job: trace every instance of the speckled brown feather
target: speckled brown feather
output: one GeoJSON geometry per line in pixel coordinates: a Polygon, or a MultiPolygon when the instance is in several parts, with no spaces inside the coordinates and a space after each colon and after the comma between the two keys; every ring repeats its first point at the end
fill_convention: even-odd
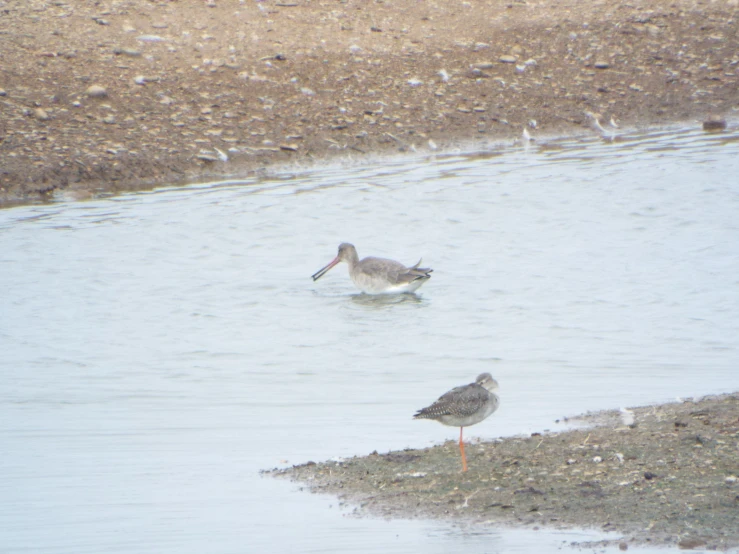
{"type": "Polygon", "coordinates": [[[456,387],[443,395],[439,399],[429,406],[418,411],[413,417],[420,419],[431,419],[438,420],[443,416],[466,417],[473,415],[480,410],[489,397],[488,391],[475,383],[467,385],[456,387]]]}

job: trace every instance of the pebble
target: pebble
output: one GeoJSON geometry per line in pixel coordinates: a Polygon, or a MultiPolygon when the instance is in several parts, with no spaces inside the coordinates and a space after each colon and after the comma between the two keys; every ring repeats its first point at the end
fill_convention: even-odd
{"type": "Polygon", "coordinates": [[[472,64],[472,68],[481,70],[492,69],[495,65],[491,62],[478,62],[480,63],[476,63],[472,64]]]}
{"type": "Polygon", "coordinates": [[[737,477],[733,475],[726,477],[725,482],[728,484],[733,484],[737,482],[737,477]]]}
{"type": "Polygon", "coordinates": [[[705,540],[694,538],[686,538],[679,541],[678,545],[680,549],[693,549],[701,547],[707,544],[705,540]]]}
{"type": "Polygon", "coordinates": [[[594,65],[595,68],[600,69],[607,69],[610,67],[609,63],[608,63],[604,61],[596,61],[594,65]]]}
{"type": "Polygon", "coordinates": [[[517,56],[511,55],[504,55],[500,56],[499,61],[505,63],[515,63],[517,60],[517,56]]]}
{"type": "Polygon", "coordinates": [[[162,37],[158,35],[151,35],[147,34],[145,35],[141,35],[137,37],[136,36],[137,40],[144,42],[159,42],[164,41],[166,40],[162,37]]]}
{"type": "Polygon", "coordinates": [[[47,121],[51,118],[50,117],[47,112],[43,109],[41,108],[36,108],[33,113],[36,118],[37,119],[41,121],[47,121]]]}
{"type": "Polygon", "coordinates": [[[720,116],[716,115],[710,115],[703,123],[703,129],[707,131],[722,130],[726,129],[727,125],[726,120],[720,116]]]}
{"type": "Polygon", "coordinates": [[[219,161],[220,158],[216,156],[209,154],[202,153],[197,155],[197,159],[207,162],[211,163],[219,161]]]}
{"type": "Polygon", "coordinates": [[[134,79],[135,84],[141,85],[145,85],[147,83],[152,82],[156,82],[161,81],[159,77],[146,76],[142,75],[137,75],[134,79]]]}
{"type": "Polygon", "coordinates": [[[119,55],[123,55],[131,57],[137,57],[141,56],[141,52],[137,50],[128,48],[115,48],[113,51],[114,54],[119,55]]]}
{"type": "Polygon", "coordinates": [[[103,87],[98,85],[92,85],[88,87],[85,93],[88,97],[93,98],[105,98],[108,94],[107,90],[103,87]]]}
{"type": "Polygon", "coordinates": [[[596,456],[591,460],[594,461],[592,462],[597,464],[602,462],[602,457],[598,456],[596,456]]]}
{"type": "Polygon", "coordinates": [[[4,89],[0,88],[0,96],[6,96],[7,94],[7,93],[4,89]]]}
{"type": "Polygon", "coordinates": [[[280,149],[286,151],[290,151],[294,152],[298,151],[298,145],[294,144],[287,143],[285,144],[280,144],[280,149]]]}
{"type": "Polygon", "coordinates": [[[108,124],[112,124],[116,123],[116,121],[115,116],[111,115],[108,115],[102,119],[103,123],[108,124]]]}

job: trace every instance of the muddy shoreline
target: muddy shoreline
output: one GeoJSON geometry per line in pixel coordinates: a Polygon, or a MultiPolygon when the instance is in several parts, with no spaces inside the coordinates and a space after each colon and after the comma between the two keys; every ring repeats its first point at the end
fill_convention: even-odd
{"type": "Polygon", "coordinates": [[[57,198],[84,198],[106,193],[230,176],[245,176],[286,164],[301,166],[328,160],[450,148],[464,143],[470,149],[491,149],[497,141],[514,141],[526,127],[532,136],[595,132],[612,121],[629,128],[685,121],[699,123],[712,115],[731,118],[739,108],[739,1],[639,0],[632,2],[561,0],[553,2],[507,1],[442,3],[411,0],[259,2],[216,0],[189,2],[158,0],[115,0],[96,2],[0,0],[0,205],[57,198]]]}
{"type": "Polygon", "coordinates": [[[620,545],[645,544],[714,550],[737,549],[739,542],[739,392],[674,403],[629,409],[629,415],[616,411],[593,413],[577,418],[586,428],[555,433],[546,433],[467,445],[469,471],[461,474],[458,444],[453,441],[428,449],[414,449],[356,457],[338,462],[310,462],[285,469],[275,469],[264,473],[305,483],[310,492],[333,494],[355,508],[355,514],[397,518],[432,518],[470,522],[488,526],[511,525],[527,528],[591,528],[620,533],[623,538],[612,541],[620,545]]]}

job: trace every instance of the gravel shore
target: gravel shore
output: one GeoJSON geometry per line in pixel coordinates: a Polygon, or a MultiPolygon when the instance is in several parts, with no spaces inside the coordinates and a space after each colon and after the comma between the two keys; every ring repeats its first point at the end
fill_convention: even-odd
{"type": "Polygon", "coordinates": [[[519,138],[526,127],[533,136],[595,131],[613,121],[627,127],[732,116],[739,107],[739,1],[637,0],[628,3],[600,0],[420,2],[416,0],[264,0],[165,1],[141,0],[84,1],[0,0],[0,203],[43,200],[61,192],[73,198],[220,176],[241,176],[284,164],[303,165],[339,156],[361,159],[366,156],[465,145],[471,148],[491,148],[495,141],[519,138]]]}
{"type": "Polygon", "coordinates": [[[618,411],[597,412],[577,419],[586,428],[471,444],[467,448],[469,471],[462,474],[457,441],[422,450],[413,449],[351,458],[340,462],[307,463],[290,468],[270,470],[267,474],[305,482],[310,491],[337,495],[346,503],[357,506],[356,513],[395,518],[431,518],[459,520],[493,526],[513,525],[531,528],[593,528],[621,533],[620,547],[636,544],[675,546],[685,549],[725,550],[739,548],[739,393],[674,403],[636,408],[625,414],[618,411]]]}

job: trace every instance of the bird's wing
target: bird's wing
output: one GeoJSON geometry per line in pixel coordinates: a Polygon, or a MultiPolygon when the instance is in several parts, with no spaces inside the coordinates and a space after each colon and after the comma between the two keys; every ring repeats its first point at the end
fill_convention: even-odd
{"type": "Polygon", "coordinates": [[[478,385],[473,384],[454,388],[443,395],[435,402],[431,405],[418,411],[415,417],[428,417],[437,418],[445,415],[464,416],[474,415],[488,399],[488,395],[486,390],[478,385]]]}
{"type": "Polygon", "coordinates": [[[381,275],[390,283],[397,285],[401,285],[409,283],[418,279],[424,279],[430,277],[426,274],[432,270],[424,269],[408,268],[396,261],[382,258],[368,257],[361,260],[362,272],[381,275]]]}

